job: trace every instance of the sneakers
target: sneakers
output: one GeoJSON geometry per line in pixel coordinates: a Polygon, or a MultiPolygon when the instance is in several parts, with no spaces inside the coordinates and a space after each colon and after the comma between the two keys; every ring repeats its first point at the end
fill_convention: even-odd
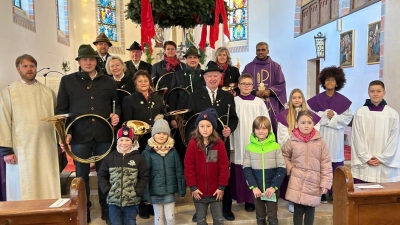
{"type": "Polygon", "coordinates": [[[290,213],[294,213],[294,203],[293,202],[289,202],[288,209],[288,210],[290,213]]]}
{"type": "Polygon", "coordinates": [[[322,203],[326,204],[327,203],[327,199],[325,194],[324,193],[321,197],[321,203],[322,203]]]}

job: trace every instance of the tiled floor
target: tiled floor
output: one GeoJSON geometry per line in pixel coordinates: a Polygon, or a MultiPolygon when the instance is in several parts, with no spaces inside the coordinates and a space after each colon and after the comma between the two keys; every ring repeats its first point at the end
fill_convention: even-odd
{"type": "MultiPolygon", "coordinates": [[[[175,207],[176,225],[190,224],[194,224],[191,219],[195,211],[193,203],[190,196],[189,191],[184,199],[178,200],[175,207]]],[[[225,221],[225,224],[256,224],[255,216],[255,212],[245,212],[243,204],[239,204],[233,203],[232,211],[235,215],[236,219],[235,221],[225,221]]],[[[332,225],[332,215],[333,207],[332,203],[318,205],[316,209],[316,215],[314,223],[316,225],[332,225]]],[[[104,220],[100,220],[101,212],[97,196],[97,190],[92,190],[92,196],[91,196],[93,207],[92,205],[91,213],[92,221],[90,225],[102,225],[106,224],[104,220]]],[[[279,203],[279,208],[278,212],[279,222],[280,225],[293,225],[292,218],[293,214],[287,211],[288,203],[280,198],[279,203]]],[[[138,225],[154,225],[154,218],[152,215],[149,219],[145,220],[138,217],[137,222],[138,225]]],[[[212,220],[211,215],[208,215],[207,220],[208,224],[212,224],[212,220]]]]}

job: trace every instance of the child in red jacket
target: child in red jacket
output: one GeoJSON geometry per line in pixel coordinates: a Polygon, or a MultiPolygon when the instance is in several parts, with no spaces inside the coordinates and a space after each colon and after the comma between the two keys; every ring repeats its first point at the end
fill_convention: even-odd
{"type": "Polygon", "coordinates": [[[224,223],[222,212],[222,200],[224,192],[224,188],[228,185],[229,173],[229,161],[226,152],[224,143],[219,137],[216,131],[218,115],[214,108],[209,108],[199,114],[196,120],[196,129],[192,133],[192,138],[189,142],[184,161],[184,172],[186,183],[190,188],[196,210],[197,224],[206,224],[206,218],[208,205],[210,205],[214,225],[219,225],[224,223]]]}

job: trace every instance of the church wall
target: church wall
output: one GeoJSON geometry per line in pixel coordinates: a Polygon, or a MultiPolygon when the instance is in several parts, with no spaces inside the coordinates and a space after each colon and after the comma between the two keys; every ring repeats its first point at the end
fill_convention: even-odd
{"type": "MultiPolygon", "coordinates": [[[[342,18],[342,31],[337,31],[337,22],[335,21],[318,28],[295,38],[293,36],[293,28],[295,0],[289,1],[271,1],[269,10],[270,14],[269,17],[271,21],[269,34],[270,54],[272,59],[281,64],[284,73],[286,78],[287,91],[288,95],[293,88],[301,88],[307,97],[307,61],[316,57],[314,37],[319,31],[326,36],[326,60],[321,59],[321,69],[332,65],[339,66],[339,34],[351,30],[355,30],[355,44],[354,67],[344,68],[346,74],[347,82],[345,86],[340,92],[349,98],[353,103],[351,107],[353,114],[356,109],[362,106],[368,96],[367,92],[368,84],[371,80],[379,79],[379,64],[367,65],[366,61],[367,45],[367,24],[380,20],[381,16],[381,3],[379,2],[342,18]]],[[[254,43],[249,49],[255,48],[254,43]]],[[[252,30],[250,34],[257,31],[252,30]]]]}
{"type": "MultiPolygon", "coordinates": [[[[49,67],[53,70],[62,72],[61,67],[63,59],[71,61],[75,55],[75,51],[71,51],[71,48],[57,41],[56,13],[55,8],[55,1],[34,1],[34,5],[36,25],[36,32],[34,32],[14,23],[12,12],[12,1],[2,1],[1,5],[0,22],[0,26],[3,30],[0,33],[0,42],[2,48],[0,52],[0,91],[14,81],[20,77],[15,67],[15,59],[22,54],[29,54],[35,57],[38,62],[38,69],[45,67],[49,67]]],[[[43,70],[37,76],[43,75],[47,70],[43,70]]],[[[51,73],[49,76],[53,76],[51,73]]]]}

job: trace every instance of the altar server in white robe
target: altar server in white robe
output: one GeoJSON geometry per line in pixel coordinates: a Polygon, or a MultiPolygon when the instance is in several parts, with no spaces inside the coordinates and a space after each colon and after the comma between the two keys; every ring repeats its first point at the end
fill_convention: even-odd
{"type": "Polygon", "coordinates": [[[253,77],[249,74],[244,74],[239,77],[239,84],[240,94],[234,98],[236,108],[236,112],[239,118],[238,126],[232,135],[231,142],[234,142],[229,146],[234,150],[234,154],[231,154],[231,172],[230,176],[231,178],[230,182],[232,185],[232,198],[236,200],[237,203],[241,203],[245,202],[245,211],[254,211],[255,207],[254,206],[253,192],[249,189],[244,176],[243,167],[243,158],[246,147],[250,142],[250,136],[252,132],[252,125],[255,118],[259,116],[264,116],[270,119],[267,107],[262,99],[251,94],[253,87],[253,77]]]}
{"type": "Polygon", "coordinates": [[[384,99],[385,91],[384,83],[376,79],[369,84],[368,92],[370,99],[367,99],[365,104],[357,110],[353,120],[352,133],[351,171],[355,179],[355,183],[366,182],[396,182],[400,181],[400,152],[398,140],[399,138],[399,113],[389,106],[384,99]]]}
{"type": "Polygon", "coordinates": [[[24,54],[16,59],[16,68],[21,77],[0,92],[0,154],[3,156],[6,163],[6,188],[8,201],[23,200],[52,199],[57,199],[61,197],[57,143],[55,129],[50,123],[42,121],[40,119],[54,115],[54,111],[56,99],[53,91],[39,82],[35,79],[37,72],[37,61],[30,55],[24,54]]]}

